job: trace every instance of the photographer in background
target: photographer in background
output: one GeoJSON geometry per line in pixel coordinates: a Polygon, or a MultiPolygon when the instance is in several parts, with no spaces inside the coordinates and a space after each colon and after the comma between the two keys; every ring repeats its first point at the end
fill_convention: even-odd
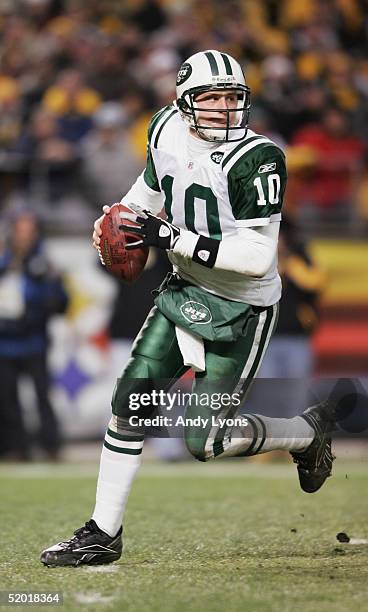
{"type": "Polygon", "coordinates": [[[47,325],[49,318],[53,315],[63,313],[67,307],[68,299],[61,279],[55,274],[46,258],[39,223],[35,216],[29,211],[23,211],[12,219],[8,239],[0,248],[0,444],[0,459],[23,460],[31,460],[31,439],[24,425],[18,390],[20,376],[25,375],[31,379],[35,392],[40,421],[39,442],[47,457],[54,460],[58,458],[61,442],[58,424],[48,397],[49,377],[47,367],[47,352],[48,348],[47,325]]]}

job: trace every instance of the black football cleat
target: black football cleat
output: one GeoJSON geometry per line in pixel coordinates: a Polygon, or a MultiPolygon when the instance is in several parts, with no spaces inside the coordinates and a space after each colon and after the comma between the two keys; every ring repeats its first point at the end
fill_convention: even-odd
{"type": "Polygon", "coordinates": [[[336,403],[333,401],[326,401],[309,408],[304,413],[300,415],[315,430],[315,436],[313,441],[305,451],[301,452],[291,452],[294,461],[297,465],[300,485],[303,491],[310,493],[318,491],[332,472],[332,465],[335,458],[332,454],[331,446],[332,442],[331,437],[331,433],[335,429],[336,421],[336,403]]]}
{"type": "Polygon", "coordinates": [[[114,537],[111,537],[100,529],[92,518],[85,525],[74,532],[74,536],[70,539],[59,543],[43,551],[40,558],[41,562],[47,566],[78,566],[83,564],[90,565],[97,565],[110,563],[119,559],[122,552],[122,527],[114,537]]]}

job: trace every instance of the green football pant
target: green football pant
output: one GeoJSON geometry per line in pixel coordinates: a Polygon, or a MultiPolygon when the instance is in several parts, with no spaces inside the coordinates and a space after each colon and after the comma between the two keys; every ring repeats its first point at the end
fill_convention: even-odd
{"type": "MultiPolygon", "coordinates": [[[[143,440],[142,430],[138,428],[134,430],[130,424],[130,418],[134,415],[140,418],[150,418],[156,406],[148,406],[132,411],[130,397],[140,397],[144,393],[168,389],[189,369],[184,364],[175,333],[175,324],[169,320],[154,306],[133,345],[131,357],[121,377],[117,382],[112,399],[112,408],[113,416],[108,434],[119,441],[119,452],[124,452],[124,440],[143,440]]],[[[192,391],[194,397],[204,397],[204,394],[212,395],[236,393],[239,400],[243,400],[260,366],[266,349],[277,322],[278,304],[264,308],[252,308],[247,323],[245,335],[232,342],[208,341],[204,339],[206,372],[196,373],[192,391]]],[[[212,416],[227,420],[232,418],[238,410],[239,405],[225,405],[214,411],[210,401],[205,405],[190,401],[186,406],[185,421],[199,417],[209,422],[205,427],[187,426],[184,429],[185,442],[189,450],[197,459],[204,461],[224,453],[231,443],[231,430],[213,424],[212,416]]],[[[113,447],[104,442],[112,450],[118,450],[113,447]]]]}

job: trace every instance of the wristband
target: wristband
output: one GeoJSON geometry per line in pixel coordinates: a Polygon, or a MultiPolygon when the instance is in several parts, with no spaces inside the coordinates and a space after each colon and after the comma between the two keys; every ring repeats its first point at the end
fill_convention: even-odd
{"type": "Polygon", "coordinates": [[[215,264],[220,244],[220,241],[215,239],[210,238],[200,235],[195,247],[192,258],[193,261],[208,268],[212,268],[215,264]]]}

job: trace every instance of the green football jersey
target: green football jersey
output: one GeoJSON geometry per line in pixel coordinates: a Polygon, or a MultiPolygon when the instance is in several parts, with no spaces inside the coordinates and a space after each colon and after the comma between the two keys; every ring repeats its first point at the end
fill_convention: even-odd
{"type": "MultiPolygon", "coordinates": [[[[148,188],[146,202],[135,202],[150,208],[150,191],[154,195],[160,194],[169,221],[180,228],[220,240],[233,235],[242,227],[260,228],[281,219],[281,207],[287,179],[284,154],[279,147],[266,137],[249,130],[241,142],[217,143],[208,142],[194,137],[174,106],[168,106],[153,117],[148,132],[148,150],[144,181],[148,188]]],[[[247,277],[240,273],[206,268],[176,253],[169,253],[169,257],[180,276],[209,291],[232,300],[267,306],[276,303],[280,297],[281,285],[276,266],[276,259],[264,277],[260,278],[247,277]]],[[[157,196],[155,202],[157,210],[157,196]]]]}

